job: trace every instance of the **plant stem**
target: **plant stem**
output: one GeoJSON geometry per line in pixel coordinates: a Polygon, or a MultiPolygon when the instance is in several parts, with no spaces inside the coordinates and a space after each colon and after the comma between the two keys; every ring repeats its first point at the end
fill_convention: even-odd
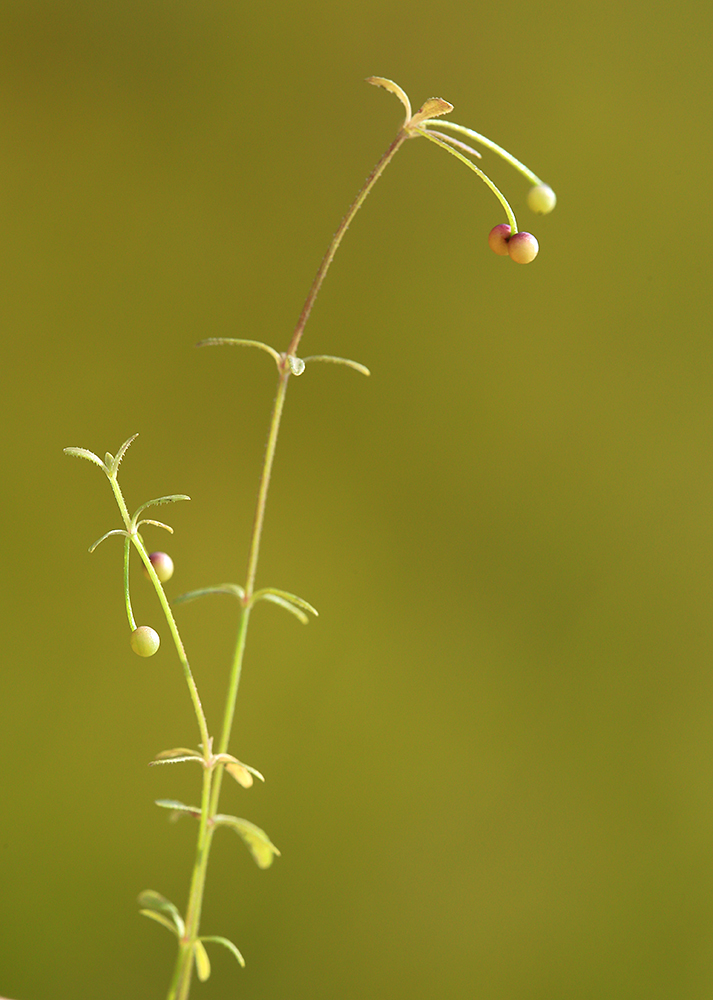
{"type": "Polygon", "coordinates": [[[341,222],[323,259],[306,300],[287,352],[288,355],[295,355],[305,327],[315,301],[327,272],[345,233],[354,217],[374,185],[399,148],[410,135],[402,129],[371,172],[359,193],[341,222]]]}
{"type": "MultiPolygon", "coordinates": [[[[372,171],[339,226],[321,263],[293,333],[287,352],[279,357],[278,365],[279,375],[260,480],[249,550],[245,591],[229,680],[220,741],[215,752],[226,753],[230,742],[254,592],[267,499],[290,372],[289,358],[295,355],[313,306],[330,265],[348,227],[377,180],[398,149],[410,135],[402,129],[372,171]]],[[[224,767],[220,764],[213,769],[205,768],[199,833],[186,915],[186,937],[179,942],[179,952],[167,1000],[187,1000],[193,971],[193,944],[198,936],[200,916],[213,829],[213,818],[217,814],[224,767]]],[[[174,620],[170,614],[169,625],[174,620]]]]}

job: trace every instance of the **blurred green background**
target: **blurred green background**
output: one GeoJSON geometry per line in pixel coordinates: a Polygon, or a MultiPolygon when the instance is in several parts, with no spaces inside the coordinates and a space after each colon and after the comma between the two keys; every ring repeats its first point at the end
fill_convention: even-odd
{"type": "MultiPolygon", "coordinates": [[[[121,478],[130,507],[163,493],[188,492],[193,501],[166,511],[176,535],[145,532],[149,545],[169,549],[178,567],[168,592],[244,578],[247,542],[275,377],[270,359],[254,351],[192,349],[203,336],[250,336],[284,349],[322,254],[343,212],[402,121],[399,102],[362,81],[371,73],[397,79],[417,105],[435,93],[456,105],[452,118],[500,141],[558,191],[554,214],[534,220],[525,207],[526,182],[490,154],[482,162],[542,245],[538,261],[524,268],[489,252],[486,233],[504,217],[492,195],[462,166],[424,140],[405,145],[349,231],[309,324],[301,353],[340,353],[369,365],[374,377],[318,365],[290,385],[258,581],[304,595],[322,614],[308,629],[266,604],[254,614],[233,751],[268,776],[261,788],[226,787],[223,807],[265,827],[283,853],[270,871],[259,871],[235,836],[217,837],[202,927],[235,940],[249,962],[242,972],[228,953],[213,953],[213,977],[195,996],[260,1000],[670,998],[713,998],[713,430],[710,301],[710,10],[700,2],[494,4],[354,1],[290,3],[6,0],[0,11],[3,507],[0,889],[0,994],[22,1000],[164,997],[175,947],[167,933],[137,916],[136,893],[151,887],[184,904],[195,830],[189,821],[170,826],[155,797],[196,798],[196,770],[145,766],[158,750],[197,741],[188,698],[170,642],[146,662],[130,653],[121,593],[121,543],[111,538],[90,558],[87,547],[118,519],[100,470],[61,455],[67,444],[111,452],[139,430],[121,478]]],[[[181,608],[180,622],[209,716],[218,722],[236,617],[228,597],[181,608]]],[[[138,574],[133,589],[139,619],[162,629],[155,600],[138,574]]]]}

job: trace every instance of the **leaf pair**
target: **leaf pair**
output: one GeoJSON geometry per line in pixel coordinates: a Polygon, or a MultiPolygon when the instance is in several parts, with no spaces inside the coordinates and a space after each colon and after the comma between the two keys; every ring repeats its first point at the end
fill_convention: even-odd
{"type": "MultiPolygon", "coordinates": [[[[139,895],[138,900],[141,914],[159,923],[180,939],[185,936],[185,924],[178,910],[174,904],[160,894],[152,890],[146,890],[139,895]]],[[[203,942],[214,942],[223,945],[233,954],[241,966],[245,968],[245,961],[239,950],[229,939],[219,936],[203,936],[195,941],[193,945],[193,952],[197,975],[200,981],[204,982],[209,978],[211,970],[210,962],[203,942]]]]}
{"type": "MultiPolygon", "coordinates": [[[[280,856],[280,852],[271,841],[265,831],[249,821],[237,817],[221,814],[214,816],[212,823],[216,826],[226,826],[239,835],[246,845],[259,868],[265,869],[271,866],[275,856],[280,856]]],[[[200,808],[187,805],[177,800],[161,799],[155,802],[159,807],[171,810],[175,819],[182,814],[187,814],[197,818],[201,816],[200,808]]]]}

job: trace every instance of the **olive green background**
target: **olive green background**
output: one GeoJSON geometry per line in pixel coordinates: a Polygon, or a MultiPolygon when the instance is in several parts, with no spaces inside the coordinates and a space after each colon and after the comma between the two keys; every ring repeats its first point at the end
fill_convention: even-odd
{"type": "MultiPolygon", "coordinates": [[[[176,535],[146,531],[148,544],[169,549],[178,567],[168,592],[244,578],[248,536],[275,377],[271,359],[254,351],[193,349],[203,336],[243,336],[285,347],[317,266],[341,215],[402,121],[397,100],[362,83],[370,73],[395,78],[418,104],[435,93],[456,105],[452,118],[500,141],[556,188],[560,204],[550,217],[535,220],[525,207],[526,182],[491,154],[482,161],[542,245],[537,262],[523,268],[488,251],[487,231],[504,217],[492,195],[461,165],[425,141],[405,144],[350,229],[310,321],[301,352],[344,354],[370,366],[373,377],[316,364],[290,385],[258,580],[312,600],[322,615],[306,628],[268,604],[254,613],[233,751],[268,777],[250,792],[226,786],[223,808],[263,825],[283,853],[269,871],[259,871],[232,834],[216,838],[202,927],[236,940],[248,968],[213,948],[213,977],[194,996],[264,1000],[713,998],[713,363],[710,326],[710,15],[699,1],[540,5],[356,0],[314,3],[11,0],[0,11],[3,507],[2,694],[0,698],[0,994],[19,1000],[141,1000],[165,996],[175,946],[166,932],[136,915],[141,888],[184,902],[196,828],[188,820],[171,827],[154,798],[196,799],[197,769],[146,767],[157,750],[197,741],[183,680],[153,596],[138,573],[132,587],[138,617],[164,633],[163,649],[150,661],[133,656],[121,599],[121,542],[111,538],[89,557],[87,547],[119,519],[99,469],[61,455],[67,444],[110,452],[139,430],[121,471],[129,506],[172,491],[194,498],[164,512],[176,535]]],[[[181,608],[179,619],[210,720],[216,729],[237,616],[227,597],[181,608]]]]}

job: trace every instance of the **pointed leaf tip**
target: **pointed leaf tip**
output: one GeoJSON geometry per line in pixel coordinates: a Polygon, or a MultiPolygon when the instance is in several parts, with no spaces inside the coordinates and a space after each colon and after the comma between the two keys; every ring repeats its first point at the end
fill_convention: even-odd
{"type": "Polygon", "coordinates": [[[194,955],[197,975],[199,980],[203,982],[207,981],[211,973],[211,967],[209,958],[201,939],[197,939],[194,944],[194,955]]]}
{"type": "Polygon", "coordinates": [[[232,816],[224,815],[216,815],[214,818],[216,826],[223,825],[230,827],[243,839],[259,868],[265,869],[271,866],[275,856],[280,856],[280,852],[270,840],[266,833],[250,821],[232,816]]]}
{"type": "Polygon", "coordinates": [[[242,955],[236,946],[227,938],[219,936],[205,936],[200,939],[204,942],[213,942],[221,944],[233,953],[240,965],[244,968],[245,966],[245,961],[242,955]]]}
{"type": "Polygon", "coordinates": [[[366,77],[366,82],[381,87],[394,94],[400,100],[404,107],[406,112],[406,123],[410,120],[412,116],[411,104],[408,97],[401,87],[393,81],[388,79],[375,76],[366,77]]]}
{"type": "Polygon", "coordinates": [[[63,453],[68,455],[85,459],[97,465],[104,470],[108,475],[108,470],[105,464],[97,455],[86,449],[74,447],[67,447],[63,449],[63,453]]]}

